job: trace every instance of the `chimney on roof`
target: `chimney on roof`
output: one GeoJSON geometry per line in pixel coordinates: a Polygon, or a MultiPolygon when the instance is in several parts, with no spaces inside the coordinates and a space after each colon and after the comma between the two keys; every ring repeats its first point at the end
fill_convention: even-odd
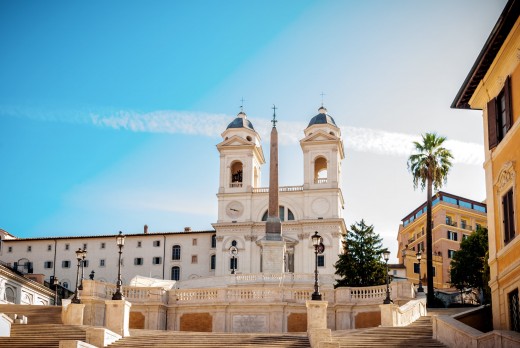
{"type": "Polygon", "coordinates": [[[191,227],[185,227],[184,230],[184,232],[191,232],[192,228],[191,230],[191,227]]]}
{"type": "Polygon", "coordinates": [[[148,226],[146,223],[144,226],[144,234],[148,234],[148,226]]]}

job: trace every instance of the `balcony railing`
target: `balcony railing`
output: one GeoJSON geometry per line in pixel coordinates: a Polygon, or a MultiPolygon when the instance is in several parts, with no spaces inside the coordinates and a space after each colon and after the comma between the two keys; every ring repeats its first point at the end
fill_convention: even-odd
{"type": "Polygon", "coordinates": [[[229,187],[232,188],[239,188],[243,186],[244,185],[240,182],[233,182],[232,184],[231,182],[229,187]]]}
{"type": "Polygon", "coordinates": [[[323,184],[327,183],[327,178],[316,178],[314,182],[316,184],[323,184]]]}
{"type": "Polygon", "coordinates": [[[453,227],[457,227],[457,222],[448,220],[446,220],[446,225],[453,226],[453,227]]]}
{"type": "MultiPolygon", "coordinates": [[[[279,192],[288,192],[303,191],[303,186],[281,186],[283,187],[279,187],[279,192]]],[[[253,188],[253,193],[267,193],[269,192],[269,188],[267,187],[263,187],[261,188],[253,188]]]]}

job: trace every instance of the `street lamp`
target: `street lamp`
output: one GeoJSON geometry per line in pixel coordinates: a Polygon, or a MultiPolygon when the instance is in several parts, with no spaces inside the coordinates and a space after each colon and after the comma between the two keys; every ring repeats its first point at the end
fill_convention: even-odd
{"type": "Polygon", "coordinates": [[[238,254],[238,250],[236,246],[231,246],[229,250],[229,252],[232,257],[232,270],[231,274],[235,274],[236,262],[236,257],[238,254]]]}
{"type": "Polygon", "coordinates": [[[383,257],[385,261],[386,267],[386,284],[387,288],[386,293],[386,297],[383,303],[385,304],[389,304],[393,302],[392,301],[390,298],[389,282],[388,265],[388,261],[390,256],[390,252],[388,250],[384,250],[386,251],[383,251],[383,257]]]}
{"type": "Polygon", "coordinates": [[[317,270],[318,262],[318,254],[322,254],[324,250],[323,239],[318,233],[316,230],[315,233],[311,238],[312,238],[312,243],[314,247],[315,251],[315,275],[314,292],[311,297],[312,300],[316,300],[320,301],[322,300],[322,296],[319,292],[318,275],[318,268],[317,270]]]}
{"type": "Polygon", "coordinates": [[[80,283],[78,287],[78,290],[83,290],[83,286],[84,272],[85,259],[87,255],[87,251],[84,247],[81,262],[81,276],[80,283]]]}
{"type": "Polygon", "coordinates": [[[55,277],[53,278],[53,282],[55,293],[55,306],[59,305],[58,304],[58,287],[59,281],[57,277],[55,277]]]}
{"type": "Polygon", "coordinates": [[[116,283],[116,291],[113,295],[111,300],[123,300],[124,298],[121,292],[122,281],[121,278],[121,261],[122,249],[124,245],[125,237],[120,230],[119,233],[117,237],[116,238],[116,243],[119,248],[119,252],[118,273],[118,279],[116,283]]]}
{"type": "Polygon", "coordinates": [[[419,279],[418,288],[417,292],[424,292],[424,290],[422,284],[421,273],[420,268],[422,255],[420,250],[416,253],[416,257],[418,262],[418,269],[419,279]]]}
{"type": "Polygon", "coordinates": [[[79,271],[81,264],[82,261],[84,257],[83,254],[85,253],[86,255],[86,250],[84,250],[80,248],[77,248],[79,249],[75,252],[78,263],[77,264],[77,272],[76,281],[75,292],[73,297],[71,300],[72,303],[80,303],[80,300],[78,296],[78,291],[80,290],[79,285],[80,282],[79,277],[79,271]]]}

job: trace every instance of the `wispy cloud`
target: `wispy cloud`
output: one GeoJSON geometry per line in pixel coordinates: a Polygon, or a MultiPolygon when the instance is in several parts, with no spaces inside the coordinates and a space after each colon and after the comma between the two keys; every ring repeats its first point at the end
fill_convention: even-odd
{"type": "MultiPolygon", "coordinates": [[[[129,111],[80,113],[65,111],[44,112],[40,110],[23,108],[9,108],[1,107],[0,113],[13,116],[26,117],[48,121],[52,121],[89,124],[99,127],[138,132],[183,134],[218,137],[234,117],[230,115],[166,110],[143,113],[129,111]]],[[[345,147],[356,151],[404,157],[410,155],[413,150],[412,141],[420,141],[420,136],[374,129],[347,126],[341,128],[345,147]]],[[[473,165],[481,165],[484,160],[484,151],[482,145],[474,143],[452,140],[448,140],[445,145],[454,153],[454,162],[473,165]]],[[[288,122],[280,121],[278,125],[279,137],[281,144],[296,144],[303,136],[303,129],[308,125],[303,122],[288,122]]],[[[263,139],[268,139],[271,125],[269,120],[263,119],[254,119],[254,127],[263,139]]]]}

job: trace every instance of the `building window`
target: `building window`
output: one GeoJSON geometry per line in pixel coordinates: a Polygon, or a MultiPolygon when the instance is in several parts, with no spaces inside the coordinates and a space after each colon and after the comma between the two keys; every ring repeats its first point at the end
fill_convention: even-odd
{"type": "Polygon", "coordinates": [[[176,266],[173,266],[171,270],[171,279],[173,280],[177,280],[177,282],[180,278],[180,267],[176,266]]]}
{"type": "Polygon", "coordinates": [[[69,244],[65,244],[65,250],[69,250],[70,246],[69,244]]]}
{"type": "Polygon", "coordinates": [[[241,162],[240,161],[236,161],[231,164],[231,181],[230,186],[231,188],[236,187],[242,187],[243,171],[243,166],[241,162]]]}
{"type": "Polygon", "coordinates": [[[10,245],[8,248],[8,253],[11,253],[13,249],[10,245]]]}
{"type": "Polygon", "coordinates": [[[161,243],[161,241],[159,240],[155,240],[157,241],[153,241],[153,246],[156,247],[160,247],[161,243]]]}
{"type": "Polygon", "coordinates": [[[235,246],[237,246],[237,242],[238,241],[234,240],[231,242],[231,246],[237,247],[235,246]]]}
{"type": "Polygon", "coordinates": [[[85,268],[89,267],[89,260],[83,260],[83,267],[85,268]]]}
{"type": "Polygon", "coordinates": [[[232,270],[237,270],[238,268],[238,258],[236,257],[232,258],[230,258],[229,269],[232,270]]]}
{"type": "MultiPolygon", "coordinates": [[[[288,208],[286,208],[283,206],[279,206],[279,216],[281,221],[285,221],[286,219],[286,215],[288,221],[293,220],[295,220],[293,212],[288,208]],[[287,215],[286,213],[287,210],[287,215]]],[[[262,217],[261,221],[267,221],[268,215],[268,211],[266,210],[262,217]]]]}
{"type": "Polygon", "coordinates": [[[197,246],[197,240],[198,239],[194,238],[192,240],[192,246],[197,246]]]}
{"type": "Polygon", "coordinates": [[[100,247],[101,249],[105,249],[106,245],[106,243],[102,242],[100,247]]]}
{"type": "Polygon", "coordinates": [[[181,246],[179,245],[174,245],[172,248],[172,260],[180,260],[181,258],[181,246]]]}
{"type": "Polygon", "coordinates": [[[162,264],[162,258],[160,257],[153,257],[153,261],[151,262],[155,265],[159,265],[162,264]]]}
{"type": "Polygon", "coordinates": [[[467,229],[467,221],[463,219],[461,219],[461,228],[463,229],[467,229]]]}
{"type": "Polygon", "coordinates": [[[64,260],[63,262],[62,260],[62,268],[70,268],[71,264],[72,263],[68,260],[64,260]]]}
{"type": "Polygon", "coordinates": [[[466,240],[468,237],[468,235],[464,234],[462,236],[462,241],[466,240]]]}
{"type": "Polygon", "coordinates": [[[44,267],[45,269],[49,269],[53,267],[53,262],[51,261],[48,261],[44,262],[44,267]]]}
{"type": "Polygon", "coordinates": [[[210,270],[215,270],[216,266],[216,255],[212,254],[214,255],[211,255],[210,260],[210,270]]]}
{"type": "Polygon", "coordinates": [[[134,258],[134,265],[139,266],[143,265],[143,258],[134,258]]]}
{"type": "Polygon", "coordinates": [[[198,259],[197,255],[192,255],[191,259],[191,263],[194,264],[198,263],[198,259]]]}
{"type": "Polygon", "coordinates": [[[101,267],[105,267],[105,259],[100,259],[99,262],[99,266],[101,267]]]}
{"type": "Polygon", "coordinates": [[[420,265],[421,264],[417,263],[412,264],[414,265],[414,272],[415,274],[419,274],[420,266],[420,265]]]}
{"type": "Polygon", "coordinates": [[[518,289],[516,289],[508,294],[509,302],[510,329],[510,330],[518,332],[520,332],[520,308],[519,293],[518,289]]]}
{"type": "Polygon", "coordinates": [[[489,101],[487,105],[488,127],[489,149],[495,148],[505,136],[511,127],[512,125],[512,114],[511,91],[511,79],[509,75],[505,81],[504,87],[497,97],[489,101]]]}
{"type": "Polygon", "coordinates": [[[454,254],[455,254],[455,250],[453,250],[449,249],[448,252],[448,258],[451,258],[449,259],[453,258],[454,254]]]}
{"type": "Polygon", "coordinates": [[[69,286],[68,282],[63,282],[62,285],[63,287],[68,289],[69,287],[69,286]]]}
{"type": "Polygon", "coordinates": [[[480,223],[476,223],[476,230],[482,229],[482,225],[480,223]]]}
{"type": "Polygon", "coordinates": [[[5,290],[5,297],[7,302],[12,303],[16,303],[16,293],[13,288],[9,287],[6,287],[5,290]]]}
{"type": "Polygon", "coordinates": [[[514,215],[514,207],[513,192],[512,188],[502,196],[503,225],[504,229],[504,241],[507,245],[515,236],[514,215]]]}
{"type": "Polygon", "coordinates": [[[211,241],[211,248],[216,248],[216,244],[217,242],[215,233],[213,236],[212,234],[211,241]]]}
{"type": "Polygon", "coordinates": [[[140,241],[137,242],[137,247],[140,248],[142,247],[142,242],[140,241]]]}
{"type": "Polygon", "coordinates": [[[52,246],[50,243],[47,247],[48,252],[49,251],[52,251],[52,246]]]}
{"type": "Polygon", "coordinates": [[[320,267],[324,267],[325,265],[325,256],[323,255],[318,255],[317,260],[317,266],[320,267]]]}
{"type": "Polygon", "coordinates": [[[458,239],[458,233],[456,232],[451,231],[447,231],[447,238],[450,240],[457,241],[458,239]]]}
{"type": "Polygon", "coordinates": [[[32,246],[27,246],[27,252],[31,252],[32,250],[32,246]]]}

